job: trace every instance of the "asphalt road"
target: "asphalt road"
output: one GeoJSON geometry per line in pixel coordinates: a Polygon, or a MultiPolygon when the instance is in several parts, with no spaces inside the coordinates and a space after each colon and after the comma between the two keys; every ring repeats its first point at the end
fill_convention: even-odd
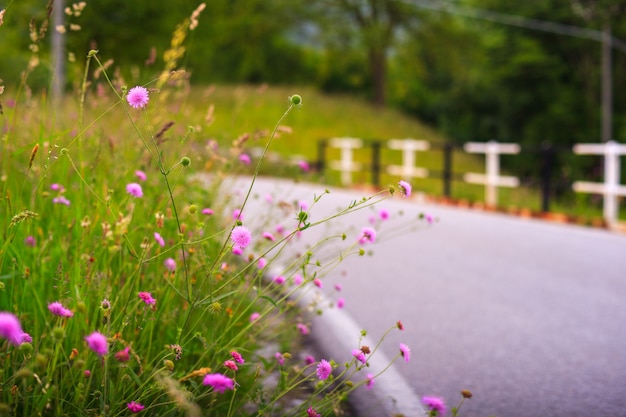
{"type": "MultiPolygon", "coordinates": [[[[362,246],[369,252],[365,257],[350,256],[324,276],[324,292],[329,300],[345,299],[344,312],[375,341],[398,320],[402,320],[406,331],[391,331],[381,346],[382,352],[391,359],[398,353],[398,343],[406,343],[412,350],[410,363],[396,362],[395,371],[404,378],[413,394],[443,396],[449,407],[458,403],[461,389],[470,389],[475,396],[463,405],[461,416],[529,417],[534,416],[626,416],[626,236],[606,231],[521,218],[404,200],[396,196],[379,204],[376,209],[367,208],[336,221],[304,231],[289,256],[301,252],[321,236],[331,233],[346,233],[348,244],[357,241],[363,226],[370,226],[369,218],[384,207],[391,217],[373,225],[377,232],[375,244],[362,246]],[[418,218],[418,213],[427,213],[437,219],[432,225],[418,218]],[[340,292],[333,289],[334,282],[342,285],[340,292]]],[[[323,194],[323,187],[260,179],[245,214],[265,213],[269,222],[288,224],[294,215],[270,210],[265,195],[290,203],[301,199],[311,203],[314,195],[323,194]]],[[[364,196],[365,192],[332,190],[311,209],[311,220],[315,221],[364,196]]],[[[311,248],[315,258],[326,267],[344,246],[332,242],[326,249],[311,248]]],[[[356,345],[359,335],[346,334],[356,345]]],[[[241,184],[232,186],[231,190],[244,190],[241,184]]]]}

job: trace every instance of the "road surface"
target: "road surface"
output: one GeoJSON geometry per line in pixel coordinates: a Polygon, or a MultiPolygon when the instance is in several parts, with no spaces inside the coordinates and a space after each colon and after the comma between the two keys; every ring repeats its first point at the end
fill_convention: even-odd
{"type": "MultiPolygon", "coordinates": [[[[475,396],[463,405],[461,416],[541,417],[560,416],[626,416],[626,236],[608,231],[429,204],[403,199],[396,195],[373,208],[366,208],[330,224],[305,230],[294,246],[293,253],[300,253],[322,235],[345,232],[347,245],[358,240],[363,226],[372,226],[377,232],[376,243],[360,246],[368,251],[366,256],[350,256],[323,277],[323,292],[329,300],[346,299],[343,311],[375,341],[399,319],[404,325],[405,331],[391,331],[381,346],[382,351],[389,359],[397,355],[399,342],[411,348],[411,362],[397,361],[394,368],[404,379],[415,396],[435,395],[444,397],[449,407],[457,404],[461,389],[470,389],[475,396]],[[432,224],[418,218],[420,212],[436,218],[432,224]],[[379,209],[387,210],[390,219],[380,220],[379,209]],[[335,283],[342,285],[341,292],[332,288],[335,283]]],[[[279,201],[290,203],[304,201],[311,205],[314,196],[324,194],[324,186],[299,184],[271,179],[258,179],[248,207],[244,211],[248,217],[268,214],[269,224],[293,224],[294,214],[269,209],[279,201]],[[274,203],[266,202],[269,194],[274,203]]],[[[311,208],[310,220],[315,221],[365,196],[365,192],[332,190],[311,208]]],[[[312,256],[326,266],[345,245],[331,243],[328,249],[311,248],[312,256]]],[[[242,198],[245,182],[231,186],[236,198],[242,198]]],[[[358,345],[358,335],[347,333],[346,337],[358,345]]]]}

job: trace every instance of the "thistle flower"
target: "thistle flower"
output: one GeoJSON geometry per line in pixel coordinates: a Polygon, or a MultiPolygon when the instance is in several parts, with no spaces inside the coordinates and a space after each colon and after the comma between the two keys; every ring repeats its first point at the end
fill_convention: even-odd
{"type": "Polygon", "coordinates": [[[311,407],[310,406],[307,410],[307,416],[310,417],[321,417],[321,415],[316,412],[316,410],[311,407]]]}
{"type": "Polygon", "coordinates": [[[316,373],[319,379],[322,380],[327,380],[330,375],[332,371],[332,366],[327,360],[323,359],[317,365],[316,373]]]}
{"type": "Polygon", "coordinates": [[[97,354],[97,355],[102,357],[108,353],[108,342],[106,337],[100,333],[96,331],[85,337],[85,339],[89,348],[97,354]]]}
{"type": "Polygon", "coordinates": [[[311,355],[307,355],[304,359],[304,361],[306,365],[310,365],[314,363],[315,363],[315,358],[312,356],[311,355]]]}
{"type": "Polygon", "coordinates": [[[128,103],[131,107],[136,108],[141,108],[145,107],[148,103],[149,99],[149,94],[147,89],[141,86],[137,86],[130,89],[126,97],[128,103]]]}
{"type": "Polygon", "coordinates": [[[227,389],[232,390],[234,389],[234,381],[230,378],[222,374],[218,373],[208,374],[204,377],[203,384],[212,386],[215,392],[224,393],[227,389]]]}
{"type": "Polygon", "coordinates": [[[53,314],[62,317],[71,317],[73,316],[73,312],[66,308],[59,302],[55,302],[48,304],[48,310],[53,314]]]}

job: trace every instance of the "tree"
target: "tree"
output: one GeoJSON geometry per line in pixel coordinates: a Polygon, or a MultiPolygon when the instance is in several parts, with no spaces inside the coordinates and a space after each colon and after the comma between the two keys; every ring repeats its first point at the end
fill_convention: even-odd
{"type": "Polygon", "coordinates": [[[351,41],[356,40],[354,47],[361,48],[366,52],[366,57],[372,89],[372,98],[375,104],[382,105],[386,103],[387,93],[388,63],[389,53],[394,46],[401,30],[416,21],[416,15],[415,10],[407,6],[404,2],[396,0],[327,0],[319,2],[311,2],[309,11],[313,17],[321,32],[326,38],[324,43],[329,47],[338,39],[347,37],[351,41]]]}

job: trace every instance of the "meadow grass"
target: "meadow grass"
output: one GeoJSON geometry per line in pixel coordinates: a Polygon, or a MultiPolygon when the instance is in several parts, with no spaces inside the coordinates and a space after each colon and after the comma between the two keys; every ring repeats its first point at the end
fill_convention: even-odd
{"type": "MultiPolygon", "coordinates": [[[[45,415],[116,416],[126,414],[212,416],[341,414],[349,391],[365,388],[375,376],[352,383],[349,378],[366,366],[356,358],[340,365],[329,358],[300,358],[291,351],[298,348],[299,335],[308,332],[306,321],[293,300],[302,289],[317,290],[320,281],[346,256],[364,254],[358,242],[335,236],[346,245],[327,266],[313,260],[313,251],[324,247],[325,239],[284,267],[281,281],[266,282],[267,271],[297,235],[326,221],[308,221],[316,201],[308,209],[276,201],[274,207],[285,226],[272,237],[262,233],[269,225],[253,220],[260,214],[246,210],[246,203],[272,145],[288,134],[282,127],[299,109],[296,96],[282,96],[262,132],[243,125],[236,136],[213,126],[214,119],[222,116],[188,98],[197,92],[181,71],[134,88],[109,73],[96,51],[91,51],[86,60],[97,72],[89,72],[73,93],[56,102],[42,92],[30,91],[26,82],[8,87],[2,96],[0,173],[2,236],[0,251],[0,373],[3,381],[0,393],[0,412],[9,415],[45,415]],[[249,187],[240,194],[229,191],[223,182],[241,173],[253,175],[249,187]],[[253,161],[242,159],[246,146],[253,142],[263,150],[253,161]],[[200,187],[194,177],[199,172],[210,172],[210,182],[200,187]],[[230,215],[233,204],[240,214],[230,215]],[[286,401],[296,393],[299,401],[286,401]]],[[[391,197],[393,188],[355,202],[331,217],[342,216],[391,197]]],[[[232,126],[241,124],[233,109],[232,126]]]]}

